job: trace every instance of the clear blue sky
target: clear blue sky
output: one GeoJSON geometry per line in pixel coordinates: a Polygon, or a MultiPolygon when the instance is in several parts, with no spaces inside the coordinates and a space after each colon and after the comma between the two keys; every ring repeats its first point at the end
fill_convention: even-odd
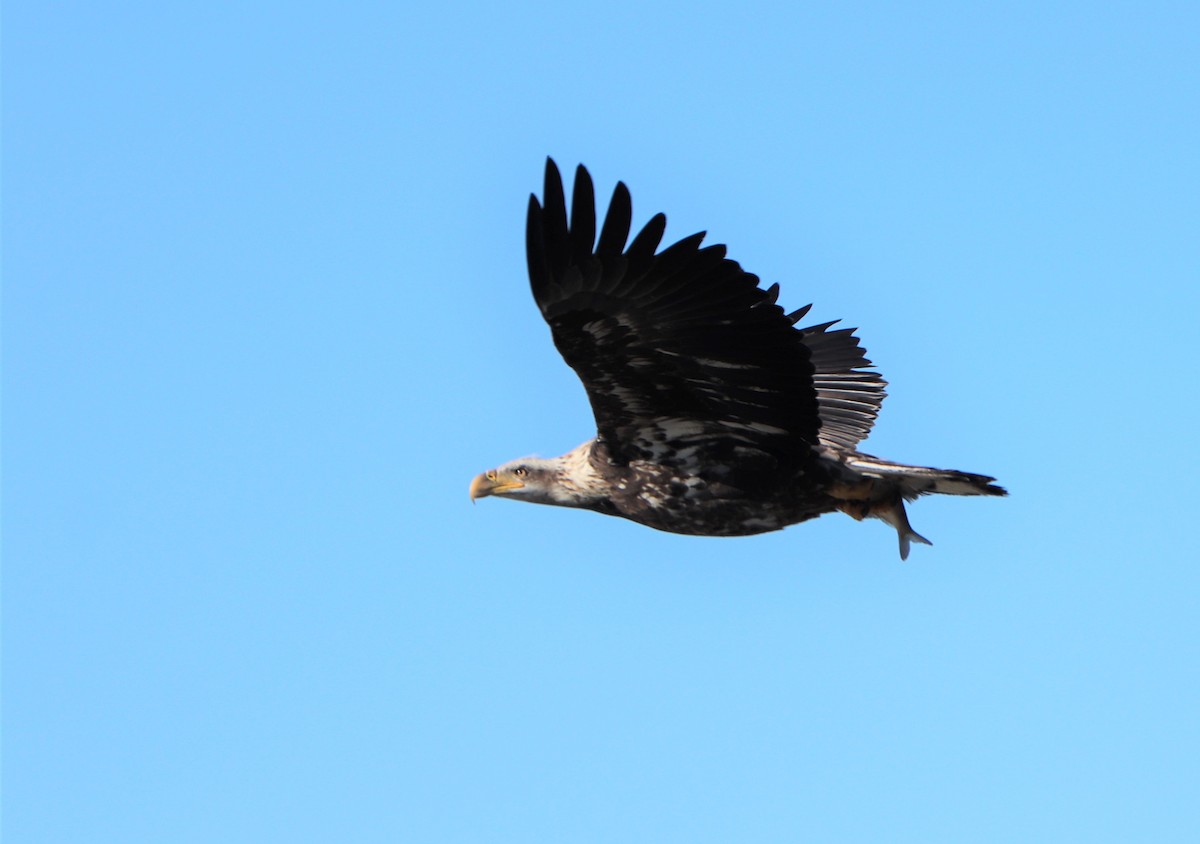
{"type": "Polygon", "coordinates": [[[1200,14],[1192,3],[606,3],[10,3],[4,17],[3,821],[5,842],[731,842],[1193,841],[1200,822],[1200,574],[1196,364],[1200,229],[1200,14]],[[1011,498],[921,500],[909,512],[933,543],[901,564],[891,530],[835,515],[776,534],[736,540],[677,537],[588,513],[466,498],[473,474],[512,457],[565,452],[595,430],[581,387],[559,358],[527,291],[523,213],[549,153],[566,169],[586,162],[604,199],[618,178],[631,186],[637,222],[666,211],[670,240],[704,228],[748,269],[782,286],[782,304],[857,326],[892,393],[866,449],[883,457],[996,474],[1011,498]]]}

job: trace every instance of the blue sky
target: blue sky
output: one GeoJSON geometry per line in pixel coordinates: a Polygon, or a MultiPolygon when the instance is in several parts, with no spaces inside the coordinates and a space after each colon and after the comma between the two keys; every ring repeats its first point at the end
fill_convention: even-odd
{"type": "Polygon", "coordinates": [[[4,30],[3,824],[6,842],[466,841],[1190,841],[1200,821],[1200,637],[1195,357],[1200,267],[1200,12],[1187,3],[511,4],[34,3],[7,3],[4,30]],[[995,474],[1013,493],[1008,500],[929,499],[909,508],[915,527],[934,541],[901,564],[890,529],[834,515],[775,534],[729,541],[674,536],[586,513],[466,498],[472,475],[514,456],[563,453],[595,430],[581,387],[556,354],[524,279],[523,211],[549,153],[566,169],[586,162],[605,198],[618,178],[631,186],[637,223],[665,210],[670,240],[704,228],[748,269],[782,286],[781,303],[853,325],[892,387],[867,450],[893,459],[995,474]]]}

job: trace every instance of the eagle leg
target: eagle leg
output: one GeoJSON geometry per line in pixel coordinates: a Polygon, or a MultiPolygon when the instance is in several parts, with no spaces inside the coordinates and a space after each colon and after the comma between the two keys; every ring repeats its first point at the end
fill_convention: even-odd
{"type": "Polygon", "coordinates": [[[892,501],[872,501],[859,498],[838,501],[838,509],[857,520],[862,520],[869,517],[877,518],[892,526],[897,532],[901,559],[906,560],[909,555],[912,542],[928,545],[933,544],[913,529],[908,519],[903,499],[898,496],[892,501]]]}

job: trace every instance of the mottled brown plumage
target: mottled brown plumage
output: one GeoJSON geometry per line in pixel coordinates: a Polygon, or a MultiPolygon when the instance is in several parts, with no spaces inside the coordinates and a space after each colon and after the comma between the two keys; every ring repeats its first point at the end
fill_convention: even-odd
{"type": "Polygon", "coordinates": [[[659,251],[666,217],[656,214],[630,242],[632,210],[628,189],[618,182],[598,238],[593,185],[585,168],[577,168],[569,219],[561,176],[552,159],[547,161],[543,202],[531,196],[527,224],[527,250],[531,288],[560,353],[582,380],[596,419],[597,437],[558,459],[516,461],[476,477],[471,496],[500,495],[521,500],[591,509],[671,532],[723,536],[768,532],[839,509],[856,518],[878,517],[897,528],[903,558],[911,541],[928,542],[909,526],[903,502],[927,493],[1005,495],[989,476],[888,463],[855,450],[879,414],[886,383],[870,366],[852,329],[833,329],[833,323],[798,328],[808,306],[788,315],[776,303],[778,284],[762,290],[757,278],[726,257],[723,245],[702,246],[703,232],[659,251]]]}

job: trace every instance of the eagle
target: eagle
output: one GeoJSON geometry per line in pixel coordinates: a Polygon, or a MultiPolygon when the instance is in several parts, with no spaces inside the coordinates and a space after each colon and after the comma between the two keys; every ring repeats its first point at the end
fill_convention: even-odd
{"type": "Polygon", "coordinates": [[[632,204],[629,189],[618,181],[598,235],[593,181],[582,164],[576,170],[569,217],[562,178],[554,160],[546,159],[543,200],[530,196],[526,234],[528,269],[533,296],[561,355],[582,381],[595,418],[597,435],[565,455],[550,459],[522,458],[481,473],[470,484],[471,500],[487,496],[591,510],[669,532],[708,536],[743,536],[773,531],[838,510],[858,520],[877,517],[897,530],[901,559],[907,559],[912,542],[931,544],[909,524],[904,502],[929,494],[1004,496],[1007,492],[986,475],[895,463],[856,450],[874,423],[886,393],[886,381],[874,370],[852,328],[834,328],[838,321],[800,327],[811,305],[788,313],[777,304],[779,284],[762,288],[758,278],[727,257],[724,245],[703,245],[704,231],[659,250],[667,218],[657,213],[631,240],[632,204]]]}

